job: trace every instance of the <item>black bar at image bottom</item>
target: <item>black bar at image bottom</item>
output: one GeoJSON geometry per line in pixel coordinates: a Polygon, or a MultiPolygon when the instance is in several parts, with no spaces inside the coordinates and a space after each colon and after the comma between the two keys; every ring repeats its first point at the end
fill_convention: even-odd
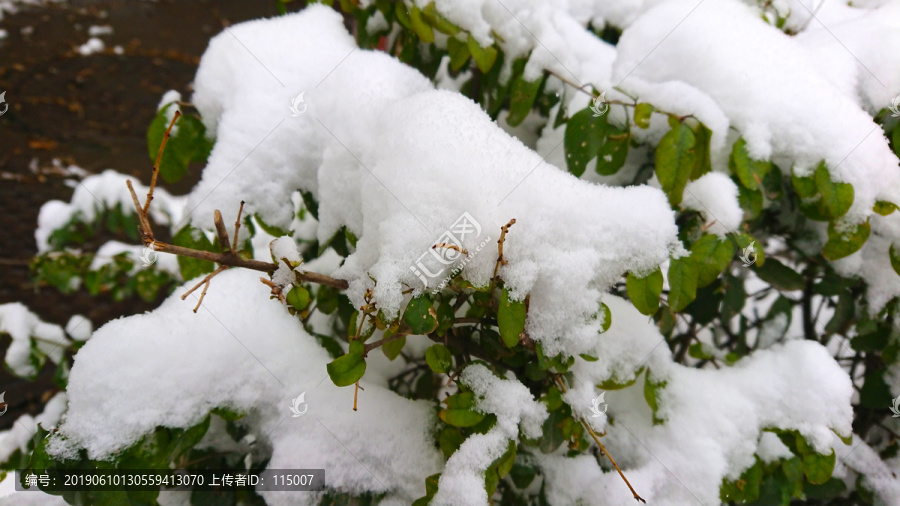
{"type": "Polygon", "coordinates": [[[217,470],[181,470],[73,469],[55,469],[39,470],[16,470],[15,487],[17,491],[74,492],[81,491],[108,492],[119,491],[191,490],[319,491],[324,490],[325,469],[268,469],[259,471],[217,470]]]}

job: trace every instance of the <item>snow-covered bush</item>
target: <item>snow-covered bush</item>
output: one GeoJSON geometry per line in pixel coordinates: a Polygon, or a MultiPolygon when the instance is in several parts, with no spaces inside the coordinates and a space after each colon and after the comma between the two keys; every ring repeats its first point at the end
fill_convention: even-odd
{"type": "MultiPolygon", "coordinates": [[[[185,199],[156,190],[144,205],[114,172],[87,178],[71,203],[49,203],[40,214],[38,276],[62,290],[104,268],[71,248],[82,225],[111,209],[140,227],[141,242],[161,259],[138,271],[156,273],[153,295],[177,276],[186,282],[153,312],[108,322],[78,350],[66,384],[67,409],[52,436],[41,429],[31,442],[9,432],[28,468],[326,469],[324,492],[239,491],[220,501],[275,504],[629,504],[637,498],[656,504],[789,503],[794,499],[841,503],[900,504],[897,424],[889,408],[900,387],[900,165],[900,29],[900,6],[883,2],[736,1],[340,1],[340,8],[312,5],[300,13],[235,25],[212,39],[198,70],[190,105],[168,93],[148,135],[149,150],[166,182],[181,178],[189,163],[206,160],[201,180],[185,199]],[[173,236],[171,245],[154,236],[150,220],[173,236]],[[81,267],[57,267],[59,257],[81,267]]],[[[142,503],[187,501],[188,491],[116,495],[116,501],[142,503]]],[[[135,260],[142,249],[107,243],[105,256],[135,260]]],[[[111,500],[97,491],[62,494],[71,504],[111,500]]],[[[110,287],[133,274],[134,262],[106,275],[110,287]]],[[[191,501],[213,501],[197,491],[191,501]]]]}

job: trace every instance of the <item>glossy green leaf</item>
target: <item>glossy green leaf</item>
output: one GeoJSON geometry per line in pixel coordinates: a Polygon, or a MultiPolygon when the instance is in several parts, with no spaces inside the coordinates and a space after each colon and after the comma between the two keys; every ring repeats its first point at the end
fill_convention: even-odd
{"type": "Polygon", "coordinates": [[[464,441],[463,435],[457,429],[449,427],[445,427],[441,432],[438,438],[439,447],[446,458],[449,458],[461,445],[464,441]]]}
{"type": "Polygon", "coordinates": [[[634,123],[640,128],[645,129],[649,127],[651,115],[655,109],[650,103],[639,103],[635,105],[634,116],[634,123]]]}
{"type": "MultiPolygon", "coordinates": [[[[381,346],[382,353],[390,360],[393,361],[401,352],[406,343],[406,337],[405,335],[393,340],[386,343],[381,346]]],[[[388,337],[387,331],[384,337],[388,337]]]]}
{"type": "MultiPolygon", "coordinates": [[[[600,305],[599,317],[600,315],[603,319],[603,322],[601,326],[601,331],[604,332],[608,331],[611,325],[612,321],[612,316],[611,312],[609,308],[606,304],[602,303],[600,305]]],[[[596,357],[594,360],[597,361],[596,357]]]]}
{"type": "Polygon", "coordinates": [[[569,172],[579,177],[583,174],[588,163],[598,154],[606,139],[608,128],[607,115],[595,117],[590,108],[585,108],[571,117],[566,125],[564,137],[564,145],[567,167],[569,172]]]}
{"type": "Polygon", "coordinates": [[[421,335],[426,335],[434,331],[438,327],[437,317],[437,313],[433,307],[431,300],[424,296],[419,296],[411,299],[404,313],[404,320],[414,334],[421,335]]]}
{"type": "Polygon", "coordinates": [[[438,413],[441,420],[450,425],[457,427],[471,427],[476,425],[484,420],[486,415],[475,410],[475,400],[474,393],[470,392],[464,392],[450,396],[443,401],[448,407],[438,413]]]}
{"type": "Polygon", "coordinates": [[[696,142],[695,153],[696,151],[695,164],[691,176],[691,180],[695,180],[712,170],[711,164],[710,145],[712,131],[700,122],[693,130],[696,142]]]}
{"type": "Polygon", "coordinates": [[[713,234],[705,234],[690,247],[691,258],[693,258],[698,268],[698,273],[697,288],[704,287],[716,280],[719,275],[727,268],[735,254],[734,246],[729,240],[720,238],[713,234]]]}
{"type": "Polygon", "coordinates": [[[898,209],[897,205],[891,202],[885,201],[876,201],[873,207],[873,211],[880,215],[885,216],[889,215],[898,209]]]}
{"type": "Polygon", "coordinates": [[[632,303],[642,314],[649,315],[655,314],[659,306],[659,302],[664,280],[660,269],[658,268],[644,277],[638,277],[632,273],[628,273],[626,280],[626,288],[628,296],[632,303]]]}
{"type": "Polygon", "coordinates": [[[747,151],[746,146],[746,142],[743,138],[739,138],[734,145],[729,160],[729,168],[738,178],[742,186],[750,190],[757,190],[761,187],[763,179],[772,168],[772,163],[768,161],[753,160],[747,151]]]}
{"type": "Polygon", "coordinates": [[[526,319],[526,306],[525,301],[514,301],[510,300],[508,291],[505,287],[502,293],[497,312],[498,325],[502,341],[507,347],[511,348],[519,342],[521,336],[524,331],[526,319]]]}
{"type": "Polygon", "coordinates": [[[667,382],[663,381],[656,381],[651,375],[651,371],[648,369],[645,375],[644,389],[643,393],[646,401],[651,409],[653,414],[653,425],[661,424],[664,421],[656,415],[659,409],[659,398],[660,390],[666,386],[667,382]]]}
{"type": "Polygon", "coordinates": [[[626,160],[631,139],[631,136],[627,129],[619,129],[610,127],[610,130],[603,145],[599,149],[597,161],[595,169],[598,174],[603,175],[615,175],[624,165],[626,160]]]}
{"type": "Polygon", "coordinates": [[[771,258],[762,266],[757,267],[756,272],[761,279],[778,289],[784,291],[802,290],[805,286],[805,281],[801,275],[775,258],[771,258]]]}
{"type": "Polygon", "coordinates": [[[518,76],[512,83],[509,94],[510,98],[509,114],[506,119],[507,124],[511,126],[516,126],[520,124],[531,111],[535,99],[543,81],[542,77],[534,81],[527,81],[522,76],[518,76]]]}
{"type": "Polygon", "coordinates": [[[445,374],[449,372],[452,366],[452,356],[449,350],[441,344],[434,344],[426,350],[425,357],[428,366],[433,372],[445,374]]]}
{"type": "Polygon", "coordinates": [[[852,185],[833,181],[827,168],[823,161],[812,175],[803,177],[792,175],[792,183],[796,192],[801,199],[801,211],[811,219],[822,221],[832,221],[844,215],[849,209],[854,199],[854,189],[852,185]]]}
{"type": "Polygon", "coordinates": [[[822,255],[827,259],[832,261],[844,258],[858,251],[864,245],[870,234],[871,230],[868,221],[860,224],[850,233],[841,233],[835,230],[834,223],[829,224],[828,231],[828,240],[822,250],[822,255]]]}
{"type": "Polygon", "coordinates": [[[823,484],[831,477],[834,467],[836,459],[835,451],[832,449],[829,455],[823,455],[813,452],[809,453],[803,457],[803,471],[810,483],[817,484],[823,484]]]}
{"type": "Polygon", "coordinates": [[[668,299],[668,305],[673,312],[679,312],[689,305],[696,297],[698,276],[699,272],[697,265],[694,259],[690,257],[685,257],[677,259],[671,259],[668,271],[668,279],[670,287],[668,299]]]}
{"type": "MultiPolygon", "coordinates": [[[[352,343],[351,344],[351,351],[327,364],[327,371],[332,381],[335,385],[340,387],[352,385],[358,381],[364,375],[366,368],[366,363],[361,353],[354,353],[352,343]]],[[[363,346],[357,340],[353,342],[363,346]]]]}
{"type": "Polygon", "coordinates": [[[655,156],[655,171],[660,184],[663,190],[667,195],[672,205],[678,205],[682,201],[684,189],[694,169],[696,162],[695,146],[696,142],[695,136],[691,129],[678,122],[673,128],[662,137],[656,149],[655,156]]]}
{"type": "Polygon", "coordinates": [[[900,276],[900,248],[898,248],[896,244],[892,244],[889,249],[889,254],[890,262],[894,271],[900,276]]]}

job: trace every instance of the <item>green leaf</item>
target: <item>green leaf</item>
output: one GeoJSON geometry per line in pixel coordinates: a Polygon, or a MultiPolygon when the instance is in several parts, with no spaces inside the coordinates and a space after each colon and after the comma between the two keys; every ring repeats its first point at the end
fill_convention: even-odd
{"type": "Polygon", "coordinates": [[[427,364],[433,372],[445,374],[449,372],[452,366],[452,356],[449,350],[441,344],[434,344],[426,350],[425,356],[427,364]]]}
{"type": "Polygon", "coordinates": [[[651,115],[655,109],[650,103],[639,103],[635,105],[634,116],[634,123],[640,128],[645,129],[649,127],[651,115]]]}
{"type": "Polygon", "coordinates": [[[628,296],[632,303],[642,314],[649,315],[655,314],[659,306],[659,302],[664,280],[660,269],[658,268],[642,278],[636,276],[632,273],[628,273],[626,280],[626,288],[628,296]]]}
{"type": "Polygon", "coordinates": [[[685,186],[693,172],[697,156],[695,152],[696,140],[695,136],[691,129],[678,122],[673,128],[662,137],[656,149],[655,158],[655,172],[663,190],[667,195],[671,204],[676,205],[681,203],[685,186]]]}
{"type": "Polygon", "coordinates": [[[568,418],[567,409],[550,412],[542,427],[542,435],[539,442],[539,447],[542,453],[552,453],[562,444],[565,439],[563,435],[561,426],[564,419],[568,418]]]}
{"type": "Polygon", "coordinates": [[[404,314],[404,320],[413,332],[418,335],[426,335],[434,331],[438,327],[437,313],[433,307],[431,300],[422,295],[411,299],[404,314]]]}
{"type": "MultiPolygon", "coordinates": [[[[603,316],[603,322],[601,325],[601,331],[604,332],[608,331],[610,327],[612,322],[612,318],[611,311],[608,306],[601,302],[599,314],[603,316]]],[[[595,361],[599,359],[595,358],[592,360],[595,361]]],[[[584,354],[581,356],[584,357],[584,354]]]]}
{"type": "Polygon", "coordinates": [[[759,190],[751,190],[746,188],[741,185],[737,185],[738,189],[738,201],[741,208],[744,212],[744,220],[747,221],[756,219],[761,214],[764,204],[763,193],[759,190]]]}
{"type": "Polygon", "coordinates": [[[452,327],[455,321],[455,315],[452,307],[447,300],[443,300],[438,306],[437,311],[437,315],[438,327],[436,331],[439,336],[443,337],[447,330],[452,327]]]}
{"type": "Polygon", "coordinates": [[[746,149],[746,142],[743,138],[739,138],[733,147],[729,160],[729,168],[738,178],[742,186],[750,190],[758,190],[761,186],[763,179],[773,166],[771,162],[753,160],[749,155],[746,149]]]}
{"type": "Polygon", "coordinates": [[[849,209],[854,199],[854,189],[852,185],[847,183],[840,183],[832,181],[829,171],[823,161],[817,168],[813,175],[801,177],[792,174],[792,183],[798,195],[801,199],[800,207],[802,212],[811,219],[821,221],[832,221],[844,215],[849,209]]]}
{"type": "Polygon", "coordinates": [[[422,11],[422,15],[426,21],[438,31],[447,35],[455,35],[460,32],[460,28],[443,17],[437,10],[434,2],[430,2],[422,11]]]}
{"type": "Polygon", "coordinates": [[[470,58],[471,54],[467,43],[460,40],[454,37],[449,37],[447,43],[448,51],[450,58],[450,69],[455,72],[460,70],[470,58]]]}
{"type": "Polygon", "coordinates": [[[830,479],[833,471],[836,459],[835,451],[832,449],[830,454],[826,455],[822,455],[814,452],[810,452],[803,457],[803,471],[811,484],[822,484],[830,479]]]}
{"type": "Polygon", "coordinates": [[[598,154],[606,139],[608,129],[607,114],[596,118],[590,108],[585,108],[571,117],[566,125],[564,137],[564,146],[568,171],[579,178],[584,172],[588,163],[598,154]]]}
{"type": "Polygon", "coordinates": [[[304,287],[296,284],[288,293],[286,297],[286,300],[288,304],[298,311],[302,311],[308,307],[311,300],[310,292],[304,287]]]}
{"type": "Polygon", "coordinates": [[[858,251],[864,244],[868,238],[871,232],[869,223],[865,222],[858,225],[853,231],[848,234],[839,233],[835,230],[834,221],[828,226],[828,240],[822,250],[822,255],[827,259],[832,261],[844,258],[858,251]]]}
{"type": "Polygon", "coordinates": [[[805,286],[805,281],[801,275],[775,258],[771,258],[763,265],[756,268],[757,275],[763,280],[779,290],[786,291],[802,290],[805,286]]]}
{"type": "Polygon", "coordinates": [[[485,48],[481,47],[477,41],[470,34],[467,41],[468,48],[478,67],[482,73],[487,73],[493,67],[498,55],[497,49],[491,46],[485,48]]]}
{"type": "Polygon", "coordinates": [[[485,419],[485,414],[474,410],[475,404],[474,392],[462,392],[446,398],[443,402],[447,405],[447,409],[441,410],[439,414],[440,419],[446,423],[458,427],[471,427],[477,425],[485,419]]]}
{"type": "Polygon", "coordinates": [[[597,384],[598,388],[605,391],[610,391],[619,390],[630,386],[634,384],[643,372],[644,368],[642,367],[635,371],[634,371],[630,380],[624,381],[614,376],[597,384]]]}
{"type": "Polygon", "coordinates": [[[693,131],[695,135],[696,142],[696,146],[695,150],[696,154],[695,163],[691,176],[691,180],[695,180],[707,173],[711,171],[710,144],[712,131],[700,122],[693,131]]]}
{"type": "Polygon", "coordinates": [[[445,427],[440,434],[438,440],[440,448],[445,457],[448,458],[459,448],[464,441],[463,435],[456,429],[451,427],[445,427]]]}
{"type": "Polygon", "coordinates": [[[430,44],[434,42],[434,35],[432,27],[424,21],[422,14],[422,11],[413,5],[409,13],[410,22],[412,29],[419,39],[426,44],[430,44]]]}
{"type": "Polygon", "coordinates": [[[537,94],[543,82],[543,78],[539,78],[534,81],[526,81],[522,76],[518,76],[512,83],[509,94],[510,98],[509,114],[506,119],[507,124],[511,126],[516,126],[520,124],[530,112],[535,100],[537,94]]]}
{"type": "Polygon", "coordinates": [[[696,263],[692,257],[684,257],[677,259],[671,259],[668,271],[668,279],[670,287],[668,302],[670,309],[674,312],[679,312],[689,305],[696,298],[697,284],[699,272],[696,263]]]}
{"type": "MultiPolygon", "coordinates": [[[[187,225],[177,232],[173,238],[173,245],[180,246],[205,251],[215,251],[212,243],[201,230],[194,228],[189,225],[187,225]]],[[[212,272],[215,268],[212,261],[203,260],[181,256],[177,258],[182,279],[188,281],[198,277],[212,272]]]]}
{"type": "Polygon", "coordinates": [[[644,391],[643,391],[645,399],[652,411],[653,415],[653,425],[661,424],[664,421],[656,416],[659,408],[658,397],[659,399],[659,391],[666,386],[667,382],[663,381],[658,382],[652,379],[650,369],[647,369],[644,385],[644,391]]]}
{"type": "Polygon", "coordinates": [[[721,239],[717,236],[712,234],[705,234],[690,247],[691,257],[694,259],[698,269],[698,279],[697,284],[698,288],[706,286],[710,284],[717,279],[720,273],[728,267],[735,253],[734,246],[730,241],[721,239]]]}
{"type": "Polygon", "coordinates": [[[891,202],[885,201],[877,201],[873,207],[873,211],[880,215],[885,216],[889,215],[898,209],[897,205],[891,202]]]}
{"type": "Polygon", "coordinates": [[[560,391],[556,386],[551,386],[547,391],[544,397],[543,396],[540,400],[546,404],[548,412],[555,411],[562,408],[563,404],[562,396],[560,391]]]}
{"type": "Polygon", "coordinates": [[[757,501],[760,497],[760,486],[763,476],[763,469],[762,462],[756,457],[754,465],[745,470],[737,480],[730,482],[723,479],[720,489],[720,498],[723,503],[731,502],[742,503],[749,503],[757,501]]]}
{"type": "Polygon", "coordinates": [[[616,129],[610,125],[610,131],[599,151],[597,161],[595,168],[596,172],[601,175],[615,175],[624,165],[626,160],[631,138],[630,132],[625,129],[616,129]]]}
{"type": "Polygon", "coordinates": [[[892,244],[889,249],[890,262],[895,272],[900,276],[900,248],[896,248],[896,244],[892,244]]]}
{"type": "Polygon", "coordinates": [[[759,267],[763,266],[766,260],[765,251],[758,241],[751,235],[744,233],[736,233],[731,235],[735,239],[738,248],[743,253],[746,249],[748,253],[755,252],[755,260],[754,264],[759,267]],[[754,247],[750,250],[747,250],[747,248],[752,245],[754,247]]]}
{"type": "MultiPolygon", "coordinates": [[[[406,343],[406,337],[405,335],[381,345],[382,352],[388,359],[392,361],[398,357],[406,343]]],[[[387,332],[385,332],[385,337],[389,337],[387,332]]]]}
{"type": "Polygon", "coordinates": [[[501,298],[497,312],[498,325],[502,341],[509,348],[514,347],[519,341],[520,337],[524,331],[526,319],[526,306],[525,301],[513,301],[509,299],[509,294],[508,289],[504,288],[502,293],[501,298]]]}
{"type": "Polygon", "coordinates": [[[327,371],[334,384],[340,387],[352,385],[358,381],[364,375],[366,368],[366,363],[359,349],[354,350],[353,343],[363,346],[358,340],[351,343],[351,351],[344,355],[327,364],[327,371]]]}
{"type": "Polygon", "coordinates": [[[694,358],[701,360],[709,360],[714,357],[711,352],[712,350],[710,346],[699,342],[695,342],[690,345],[688,349],[688,355],[694,358]]]}

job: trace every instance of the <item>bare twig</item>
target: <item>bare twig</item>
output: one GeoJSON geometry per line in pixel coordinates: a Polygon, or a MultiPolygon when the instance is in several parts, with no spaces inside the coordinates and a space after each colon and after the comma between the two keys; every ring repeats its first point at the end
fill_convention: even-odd
{"type": "Polygon", "coordinates": [[[454,250],[458,251],[464,255],[469,255],[467,250],[456,245],[442,242],[432,246],[432,249],[442,248],[454,250]]]}
{"type": "Polygon", "coordinates": [[[181,115],[180,110],[176,110],[170,123],[164,134],[159,148],[152,175],[151,182],[145,203],[142,212],[146,215],[149,210],[149,206],[153,198],[153,193],[159,172],[161,160],[165,147],[170,137],[171,131],[175,123],[181,115]]]}
{"type": "Polygon", "coordinates": [[[230,240],[224,224],[222,216],[219,210],[214,210],[214,222],[222,253],[226,255],[231,255],[232,251],[230,245],[230,240]]]}
{"type": "Polygon", "coordinates": [[[229,267],[226,265],[221,265],[216,269],[205,277],[196,285],[181,296],[182,301],[184,299],[201,286],[204,286],[203,290],[197,304],[192,312],[196,313],[202,302],[210,283],[210,280],[215,276],[229,267]]]}
{"type": "MultiPolygon", "coordinates": [[[[637,501],[646,504],[645,500],[639,496],[625,476],[623,472],[603,444],[601,443],[597,434],[587,422],[584,418],[579,416],[578,420],[588,432],[599,448],[607,457],[613,465],[622,479],[623,479],[637,501]]],[[[559,376],[553,375],[554,379],[564,393],[568,392],[565,385],[559,376]]]]}
{"type": "Polygon", "coordinates": [[[238,235],[240,227],[240,221],[243,209],[245,203],[242,199],[235,223],[235,228],[233,240],[232,251],[238,252],[238,235]]]}
{"type": "Polygon", "coordinates": [[[501,229],[500,237],[497,242],[498,244],[498,256],[490,286],[488,293],[493,293],[494,288],[499,271],[499,266],[508,264],[503,255],[503,248],[506,235],[508,232],[510,227],[516,223],[516,219],[513,218],[505,225],[501,229]]]}

